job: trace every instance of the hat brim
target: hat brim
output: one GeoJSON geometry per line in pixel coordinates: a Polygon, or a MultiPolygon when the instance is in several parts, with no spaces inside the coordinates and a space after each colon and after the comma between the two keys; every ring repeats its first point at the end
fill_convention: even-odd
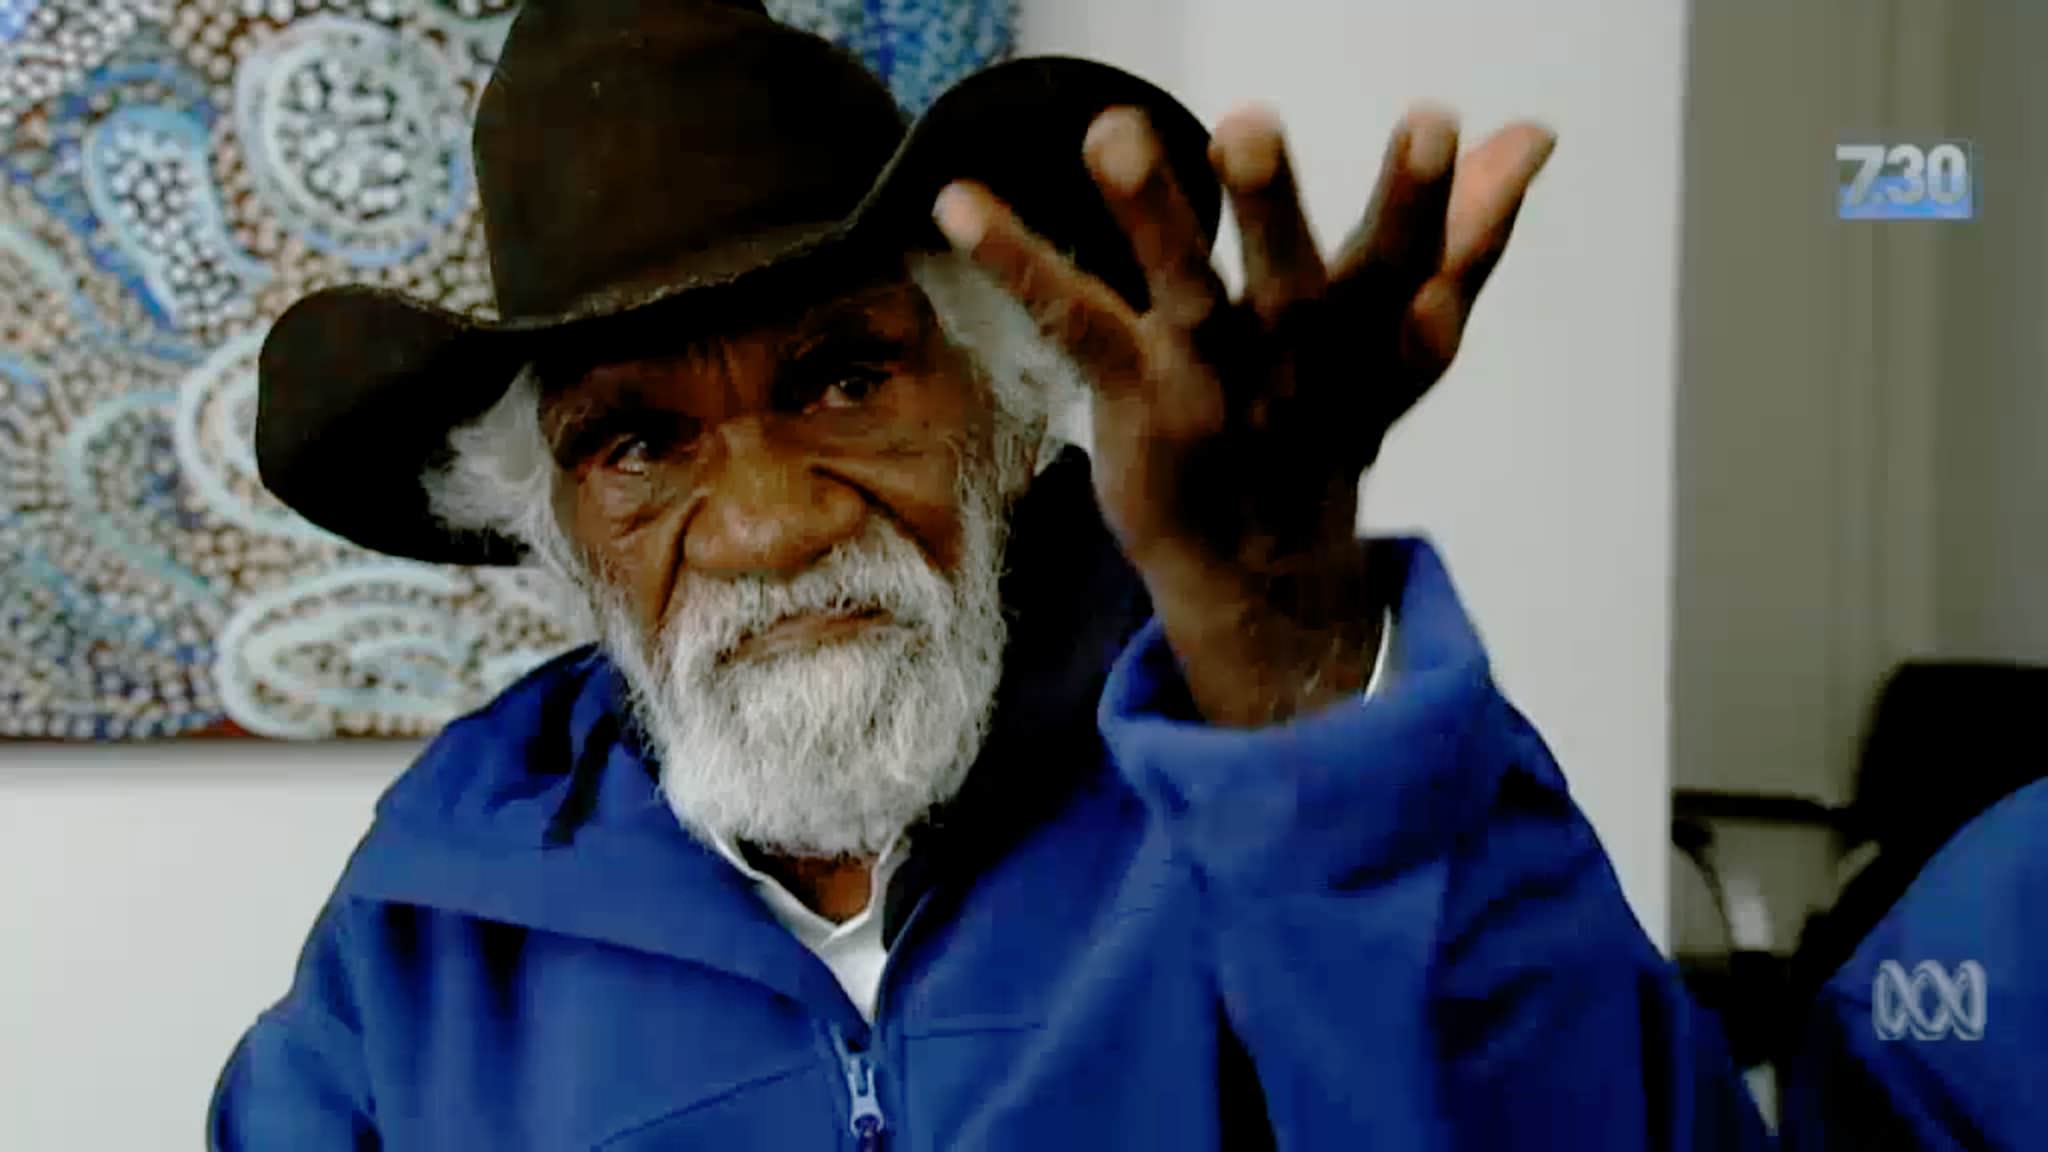
{"type": "Polygon", "coordinates": [[[563,339],[602,340],[602,326],[631,321],[684,321],[713,294],[776,280],[867,249],[898,252],[943,247],[929,210],[940,188],[955,179],[979,180],[1012,206],[1024,221],[1136,305],[1145,304],[1144,277],[1084,165],[1081,142],[1095,118],[1108,107],[1137,106],[1148,115],[1185,193],[1211,239],[1219,223],[1221,192],[1207,161],[1208,131],[1190,111],[1157,86],[1112,66],[1063,56],[1011,60],[974,73],[941,95],[911,127],[859,206],[845,219],[741,239],[715,254],[695,253],[674,275],[655,274],[557,314],[495,323],[464,315],[389,290],[349,287],[318,291],[293,304],[271,328],[261,349],[255,447],[260,476],[271,492],[309,522],[375,552],[435,563],[498,566],[523,560],[523,545],[493,532],[462,530],[435,517],[423,480],[446,461],[449,432],[495,405],[521,369],[563,339]]]}

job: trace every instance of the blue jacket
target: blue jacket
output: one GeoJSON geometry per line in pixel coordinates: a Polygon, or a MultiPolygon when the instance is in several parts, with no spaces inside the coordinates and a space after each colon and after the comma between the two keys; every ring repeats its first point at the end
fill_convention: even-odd
{"type": "Polygon", "coordinates": [[[2048,823],[2048,780],[2016,790],[1969,822],[1930,859],[1902,896],[1825,984],[1809,1012],[1784,1084],[1782,1114],[1786,1146],[1804,1151],[1874,1148],[1981,1152],[2041,1148],[2048,1139],[2048,1012],[2048,857],[2041,840],[2048,823]]]}
{"type": "Polygon", "coordinates": [[[621,722],[619,675],[589,651],[555,661],[445,732],[391,790],[307,943],[293,988],[247,1034],[221,1077],[209,1129],[216,1149],[967,1149],[1725,1149],[1760,1144],[1760,1128],[1717,1036],[1635,922],[1598,843],[1537,736],[1493,688],[1484,655],[1435,555],[1412,541],[1375,544],[1377,570],[1398,596],[1398,680],[1387,693],[1265,731],[1218,730],[1196,723],[1168,650],[1091,506],[1085,467],[1042,479],[1020,510],[1013,555],[1037,557],[1005,590],[1017,622],[988,750],[959,798],[919,833],[883,904],[891,954],[873,1027],[720,855],[686,836],[657,793],[652,770],[621,722]]]}

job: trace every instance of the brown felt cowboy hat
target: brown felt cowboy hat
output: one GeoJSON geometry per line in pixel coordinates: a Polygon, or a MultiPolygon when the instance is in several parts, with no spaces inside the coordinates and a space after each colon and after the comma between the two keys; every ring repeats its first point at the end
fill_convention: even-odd
{"type": "Polygon", "coordinates": [[[421,479],[446,456],[448,431],[490,409],[522,368],[571,338],[603,347],[608,334],[698,323],[749,287],[819,274],[853,254],[941,247],[929,208],[951,179],[978,179],[1011,204],[1023,220],[1135,303],[1144,301],[1143,277],[1082,161],[1082,139],[1095,116],[1114,105],[1144,109],[1203,224],[1214,235],[1221,195],[1206,160],[1207,130],[1167,93],[1125,72],[1089,61],[1052,57],[1017,59],[979,71],[943,93],[915,123],[907,123],[884,85],[847,53],[816,36],[773,22],[755,0],[531,0],[516,19],[478,108],[472,144],[499,319],[488,323],[388,291],[357,287],[322,290],[295,303],[275,324],[262,347],[255,443],[261,477],[272,492],[309,521],[374,551],[442,563],[497,564],[519,561],[522,547],[500,536],[453,530],[432,515],[421,479]]]}

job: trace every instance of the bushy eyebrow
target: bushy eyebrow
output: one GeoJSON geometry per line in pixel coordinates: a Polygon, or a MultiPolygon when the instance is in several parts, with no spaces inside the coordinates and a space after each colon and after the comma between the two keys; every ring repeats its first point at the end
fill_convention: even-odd
{"type": "Polygon", "coordinates": [[[785,357],[795,359],[816,346],[826,344],[886,343],[909,351],[917,347],[938,321],[916,288],[892,283],[873,285],[840,298],[825,307],[813,311],[800,320],[786,346],[785,357]],[[905,295],[914,303],[916,319],[911,325],[877,322],[877,309],[893,303],[905,295]]]}
{"type": "Polygon", "coordinates": [[[918,310],[913,318],[898,312],[881,312],[917,290],[906,285],[880,284],[851,294],[807,315],[780,349],[774,384],[778,398],[806,397],[839,372],[852,368],[887,370],[921,361],[937,321],[920,296],[914,297],[918,310]]]}
{"type": "Polygon", "coordinates": [[[644,390],[626,385],[600,400],[586,398],[564,401],[544,422],[552,452],[559,466],[570,469],[583,464],[623,434],[674,434],[691,421],[687,416],[653,400],[644,390]]]}
{"type": "Polygon", "coordinates": [[[780,359],[783,371],[801,371],[822,361],[834,365],[847,363],[888,364],[909,360],[916,355],[919,346],[915,340],[862,323],[854,322],[813,333],[789,346],[780,359]]]}
{"type": "MultiPolygon", "coordinates": [[[[777,389],[807,384],[814,374],[854,364],[884,366],[916,360],[938,320],[914,285],[880,282],[855,290],[801,316],[784,339],[774,384],[777,389]],[[877,321],[877,308],[891,304],[906,293],[914,300],[918,317],[910,323],[877,321]]],[[[690,421],[628,372],[614,373],[599,395],[580,394],[591,376],[605,364],[567,361],[544,377],[563,384],[543,388],[549,402],[542,424],[556,461],[565,468],[584,462],[623,433],[667,433],[690,421]]],[[[713,354],[716,340],[667,350],[647,359],[673,363],[713,354]]]]}

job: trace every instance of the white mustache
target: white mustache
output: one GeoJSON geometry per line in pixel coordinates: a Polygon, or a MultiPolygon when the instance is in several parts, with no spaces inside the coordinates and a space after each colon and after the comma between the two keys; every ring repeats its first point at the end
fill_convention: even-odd
{"type": "Polygon", "coordinates": [[[604,589],[606,641],[631,684],[635,715],[662,761],[662,790],[682,823],[703,838],[725,837],[797,855],[825,857],[877,851],[958,789],[986,733],[1007,634],[999,587],[1007,526],[998,473],[978,463],[961,473],[959,557],[941,569],[892,519],[876,514],[859,534],[799,573],[726,576],[684,572],[658,636],[643,633],[619,588],[604,589]],[[824,647],[751,660],[741,648],[750,637],[796,615],[886,613],[889,620],[824,647]]]}
{"type": "Polygon", "coordinates": [[[900,529],[880,518],[870,520],[862,536],[841,544],[817,563],[786,579],[764,576],[712,577],[685,573],[679,609],[670,621],[675,654],[698,668],[725,662],[749,639],[795,616],[881,614],[893,625],[931,638],[943,634],[953,612],[952,587],[900,529]]]}

